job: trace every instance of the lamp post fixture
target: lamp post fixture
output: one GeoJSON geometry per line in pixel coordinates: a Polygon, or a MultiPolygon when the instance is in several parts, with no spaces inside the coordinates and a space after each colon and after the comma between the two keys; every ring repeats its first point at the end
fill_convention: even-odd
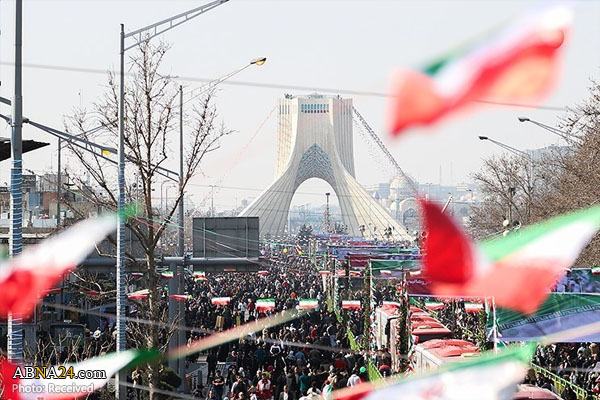
{"type": "MultiPolygon", "coordinates": [[[[227,0],[216,0],[205,5],[192,9],[126,34],[124,30],[124,23],[120,27],[120,61],[119,84],[119,104],[118,173],[118,208],[119,216],[123,213],[125,206],[125,167],[124,128],[125,120],[124,89],[125,81],[124,76],[125,52],[142,44],[161,34],[229,1],[227,0]],[[126,47],[124,41],[131,37],[134,43],[126,47]]],[[[116,298],[116,353],[124,351],[126,347],[125,320],[124,322],[126,300],[125,295],[124,257],[125,243],[124,232],[125,226],[122,218],[118,218],[117,231],[116,278],[117,293],[116,298]]],[[[127,388],[120,383],[126,381],[126,375],[120,372],[116,376],[116,397],[120,400],[125,400],[127,393],[127,388]]]]}
{"type": "Polygon", "coordinates": [[[561,130],[526,117],[518,117],[518,121],[522,123],[531,123],[555,135],[560,137],[568,142],[574,142],[581,145],[582,143],[582,139],[576,136],[572,136],[561,130]]]}
{"type": "Polygon", "coordinates": [[[478,136],[478,139],[483,141],[487,141],[491,142],[504,149],[508,151],[529,161],[533,161],[532,157],[526,152],[515,148],[498,141],[497,141],[486,136],[478,136]]]}

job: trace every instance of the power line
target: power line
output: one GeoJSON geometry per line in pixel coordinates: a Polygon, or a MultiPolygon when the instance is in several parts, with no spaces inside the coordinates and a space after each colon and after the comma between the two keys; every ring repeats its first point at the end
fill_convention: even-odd
{"type": "MultiPolygon", "coordinates": [[[[391,97],[388,93],[373,91],[365,91],[350,89],[323,87],[274,83],[254,82],[250,81],[228,80],[221,83],[225,85],[252,87],[267,89],[277,89],[301,91],[330,93],[383,98],[391,97]]],[[[106,74],[110,70],[104,69],[81,67],[75,67],[45,64],[28,63],[23,65],[24,68],[84,73],[97,74],[106,74]]],[[[527,108],[554,111],[566,111],[567,107],[555,106],[548,106],[522,103],[508,102],[501,102],[481,99],[472,101],[485,104],[509,107],[527,108]]],[[[197,82],[208,83],[214,81],[216,78],[207,78],[187,76],[179,76],[179,80],[191,82],[197,82]]],[[[14,66],[14,62],[0,61],[0,65],[14,66]]],[[[133,76],[132,72],[125,75],[133,76]]]]}

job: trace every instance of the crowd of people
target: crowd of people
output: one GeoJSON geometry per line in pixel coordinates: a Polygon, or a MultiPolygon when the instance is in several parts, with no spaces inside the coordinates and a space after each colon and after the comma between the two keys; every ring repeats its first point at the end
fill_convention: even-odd
{"type": "MultiPolygon", "coordinates": [[[[209,274],[201,279],[186,278],[187,292],[192,295],[186,311],[186,325],[202,329],[225,329],[266,316],[270,311],[257,311],[257,299],[275,299],[276,307],[272,312],[297,308],[300,299],[316,299],[318,303],[317,309],[294,321],[269,329],[236,342],[224,345],[206,355],[208,374],[201,387],[195,389],[197,395],[213,400],[227,399],[297,400],[318,397],[333,390],[355,385],[368,379],[367,367],[363,356],[354,351],[350,350],[345,327],[339,323],[334,313],[328,312],[322,279],[309,259],[295,254],[280,253],[264,274],[209,274]],[[214,305],[210,300],[215,297],[230,297],[229,305],[214,305]],[[224,362],[228,369],[223,373],[217,367],[218,362],[224,362]]],[[[197,338],[200,334],[191,334],[189,340],[197,338]]],[[[193,362],[196,356],[187,360],[193,362]]]]}
{"type": "MultiPolygon", "coordinates": [[[[307,400],[321,397],[329,392],[358,384],[369,379],[367,354],[351,349],[346,330],[353,333],[357,342],[362,342],[364,318],[361,311],[344,311],[344,324],[340,323],[337,316],[328,310],[326,286],[313,261],[296,251],[278,252],[270,258],[270,266],[261,265],[262,273],[208,273],[201,277],[185,275],[185,293],[190,295],[185,304],[185,325],[196,329],[197,333],[187,333],[188,342],[215,331],[225,330],[269,315],[275,312],[297,308],[301,299],[316,299],[318,305],[315,310],[299,318],[213,349],[207,353],[187,357],[187,363],[207,362],[209,372],[191,389],[195,396],[212,400],[307,400]],[[275,299],[275,310],[262,310],[257,307],[258,299],[275,299]],[[228,304],[213,304],[212,298],[230,298],[228,304]]],[[[600,395],[600,364],[598,343],[573,343],[539,346],[532,363],[586,391],[591,396],[600,395]]],[[[466,311],[461,302],[434,312],[436,318],[452,331],[452,336],[478,344],[487,342],[485,336],[482,341],[482,320],[479,314],[466,311]]],[[[114,351],[115,320],[100,317],[88,334],[87,346],[79,347],[77,359],[114,351]]],[[[532,369],[523,382],[554,391],[566,400],[574,400],[578,398],[572,386],[557,383],[553,376],[532,369]]],[[[381,279],[374,283],[372,293],[375,304],[396,300],[398,287],[394,280],[381,279]]],[[[363,278],[338,279],[340,298],[364,299],[363,278]]],[[[390,349],[376,349],[371,360],[384,377],[400,372],[392,368],[390,349]]],[[[71,360],[65,346],[59,351],[46,349],[53,364],[71,360]]],[[[78,294],[69,300],[82,309],[89,300],[78,294]]],[[[129,315],[135,316],[142,303],[130,302],[129,315]]],[[[92,321],[83,316],[78,322],[92,326],[92,321]]],[[[168,298],[167,285],[159,289],[163,297],[168,298]]]]}

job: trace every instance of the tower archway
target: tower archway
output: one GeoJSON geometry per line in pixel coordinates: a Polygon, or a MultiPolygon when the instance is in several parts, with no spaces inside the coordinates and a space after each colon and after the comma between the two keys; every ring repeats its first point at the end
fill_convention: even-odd
{"type": "Polygon", "coordinates": [[[348,233],[354,236],[379,237],[390,228],[395,239],[405,240],[410,238],[405,229],[355,180],[354,173],[352,122],[352,100],[315,94],[307,96],[279,99],[278,155],[275,181],[239,215],[242,216],[259,216],[260,235],[280,236],[284,234],[292,197],[300,185],[309,178],[317,178],[325,180],[333,189],[339,201],[343,222],[348,228],[348,233]]]}

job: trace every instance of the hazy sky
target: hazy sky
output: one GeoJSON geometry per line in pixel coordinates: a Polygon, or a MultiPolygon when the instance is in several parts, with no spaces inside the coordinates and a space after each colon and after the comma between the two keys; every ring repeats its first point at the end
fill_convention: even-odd
{"type": "MultiPolygon", "coordinates": [[[[483,134],[521,149],[541,147],[559,141],[555,136],[531,125],[518,124],[517,116],[526,116],[550,124],[556,123],[562,112],[495,106],[467,117],[448,120],[429,129],[415,129],[400,139],[393,139],[383,131],[386,98],[369,95],[344,96],[343,91],[386,92],[390,73],[399,66],[417,67],[452,47],[514,17],[540,2],[476,0],[469,1],[285,0],[233,0],[163,35],[162,39],[173,45],[162,70],[165,74],[211,79],[232,71],[258,56],[269,57],[265,66],[246,69],[230,81],[340,89],[344,97],[353,97],[355,106],[380,135],[402,167],[420,181],[438,183],[442,166],[442,184],[468,181],[471,173],[479,168],[482,158],[500,152],[494,145],[476,140],[483,134]]],[[[110,70],[118,66],[119,24],[124,23],[128,32],[208,1],[26,0],[24,8],[24,33],[23,54],[25,63],[110,70]]],[[[217,183],[229,187],[255,190],[222,189],[215,196],[215,205],[232,207],[243,198],[254,197],[273,181],[276,155],[276,119],[274,113],[252,142],[247,143],[283,93],[304,94],[313,90],[276,89],[222,84],[218,97],[219,112],[228,127],[238,132],[223,141],[221,150],[207,158],[201,174],[194,179],[190,190],[196,203],[204,199],[209,189],[203,186],[217,183]]],[[[90,104],[101,93],[106,82],[106,75],[27,68],[24,72],[24,114],[48,125],[60,128],[74,106],[90,104]]],[[[544,105],[563,107],[586,99],[590,79],[600,76],[600,1],[575,2],[575,24],[565,59],[564,76],[558,88],[544,105]]],[[[0,95],[11,98],[13,87],[13,55],[14,33],[14,1],[0,0],[0,95]]],[[[391,172],[379,153],[379,161],[371,157],[367,147],[355,130],[355,159],[358,180],[365,185],[389,179],[391,172]]],[[[52,147],[24,155],[24,167],[40,171],[56,167],[55,139],[26,126],[23,137],[52,142],[52,147]]],[[[311,179],[301,186],[293,204],[322,203],[328,185],[311,179]]],[[[4,161],[0,169],[0,183],[8,180],[10,162],[4,161]]],[[[1,125],[0,136],[10,136],[6,125],[1,125]]],[[[186,82],[189,88],[200,86],[199,82],[186,82]]]]}

